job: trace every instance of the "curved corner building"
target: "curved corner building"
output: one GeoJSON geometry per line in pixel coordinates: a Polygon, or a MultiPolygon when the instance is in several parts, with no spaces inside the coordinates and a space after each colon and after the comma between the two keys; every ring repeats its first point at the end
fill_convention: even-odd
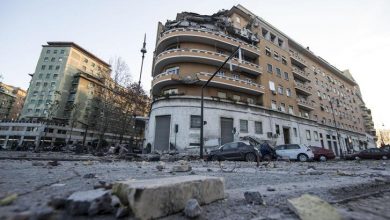
{"type": "Polygon", "coordinates": [[[325,147],[331,149],[338,155],[345,152],[374,146],[374,131],[370,110],[365,107],[358,85],[352,77],[348,70],[344,71],[339,70],[268,23],[238,4],[229,10],[224,10],[210,16],[185,12],[177,14],[176,20],[159,24],[152,71],[153,77],[151,93],[153,100],[148,129],[146,135],[146,143],[150,143],[153,150],[163,151],[175,149],[199,149],[200,125],[200,101],[201,87],[235,49],[240,44],[241,50],[216,76],[205,89],[204,128],[204,139],[205,147],[223,144],[248,135],[280,144],[298,143],[325,147]]]}

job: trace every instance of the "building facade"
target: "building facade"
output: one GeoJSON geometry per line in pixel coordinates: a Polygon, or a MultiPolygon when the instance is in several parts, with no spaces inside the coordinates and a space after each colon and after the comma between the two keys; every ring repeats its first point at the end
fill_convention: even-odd
{"type": "Polygon", "coordinates": [[[26,95],[26,91],[20,88],[5,84],[0,82],[0,120],[17,120],[20,116],[25,99],[26,95]]]}
{"type": "Polygon", "coordinates": [[[238,4],[229,10],[223,10],[210,16],[184,12],[177,14],[175,21],[168,21],[164,24],[159,23],[158,27],[152,74],[153,78],[151,93],[153,99],[146,139],[154,150],[163,151],[173,149],[199,149],[200,129],[200,101],[201,87],[236,48],[240,45],[240,49],[232,60],[228,62],[204,90],[205,99],[204,118],[204,142],[206,147],[220,145],[248,135],[261,139],[274,141],[278,144],[298,143],[325,147],[331,149],[338,155],[346,152],[375,146],[373,124],[369,109],[365,107],[359,87],[348,70],[341,71],[265,21],[238,4]]]}

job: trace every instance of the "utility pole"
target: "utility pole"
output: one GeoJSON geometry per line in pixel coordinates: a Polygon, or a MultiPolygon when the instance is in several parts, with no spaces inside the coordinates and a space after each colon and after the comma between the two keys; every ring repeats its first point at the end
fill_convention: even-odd
{"type": "Polygon", "coordinates": [[[334,111],[333,104],[331,100],[329,100],[332,111],[333,119],[334,120],[334,124],[336,131],[338,143],[340,152],[340,156],[342,157],[343,155],[340,142],[340,138],[339,131],[336,121],[336,119],[334,111]]]}
{"type": "Polygon", "coordinates": [[[238,46],[234,51],[224,62],[214,73],[208,80],[205,84],[202,85],[201,90],[201,118],[200,137],[200,157],[202,160],[203,156],[203,151],[204,145],[203,141],[204,131],[204,89],[214,77],[224,66],[240,49],[240,46],[238,46]]]}

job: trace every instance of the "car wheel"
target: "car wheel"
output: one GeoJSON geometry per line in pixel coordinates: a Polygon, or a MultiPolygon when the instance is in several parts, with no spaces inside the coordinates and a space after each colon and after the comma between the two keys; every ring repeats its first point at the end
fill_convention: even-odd
{"type": "Polygon", "coordinates": [[[384,160],[387,160],[389,158],[386,156],[382,156],[383,161],[384,160]]]}
{"type": "Polygon", "coordinates": [[[301,162],[306,162],[308,160],[308,156],[305,154],[299,154],[298,156],[298,160],[301,162]]]}
{"type": "Polygon", "coordinates": [[[271,155],[268,154],[264,156],[263,159],[265,161],[271,161],[272,160],[271,155]]]}
{"type": "Polygon", "coordinates": [[[327,159],[327,157],[323,155],[322,154],[319,158],[319,159],[321,162],[325,162],[327,159]]]}
{"type": "Polygon", "coordinates": [[[213,155],[211,158],[212,161],[218,161],[219,159],[220,158],[216,155],[213,155]]]}
{"type": "Polygon", "coordinates": [[[256,161],[256,157],[253,153],[249,153],[245,155],[245,160],[248,162],[252,162],[256,161]]]}

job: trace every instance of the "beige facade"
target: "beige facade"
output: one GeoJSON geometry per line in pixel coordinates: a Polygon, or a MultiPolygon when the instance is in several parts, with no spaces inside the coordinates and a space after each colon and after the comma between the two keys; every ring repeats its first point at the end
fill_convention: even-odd
{"type": "MultiPolygon", "coordinates": [[[[181,104],[177,99],[187,100],[191,99],[195,101],[200,95],[200,86],[209,78],[234,50],[238,46],[242,47],[239,52],[216,76],[205,90],[206,108],[215,109],[207,104],[218,106],[223,110],[240,112],[244,115],[234,119],[233,133],[238,136],[252,133],[240,128],[250,126],[251,120],[257,125],[266,123],[260,118],[249,119],[249,114],[265,114],[268,118],[277,117],[286,118],[279,125],[269,119],[271,125],[268,130],[258,134],[260,138],[278,139],[276,143],[292,143],[295,132],[296,142],[326,146],[328,141],[332,143],[328,147],[338,151],[349,151],[357,144],[359,149],[367,145],[375,135],[370,111],[365,107],[359,87],[348,70],[341,71],[317,55],[308,48],[304,47],[265,21],[239,5],[229,10],[219,12],[210,16],[206,16],[188,13],[179,13],[174,21],[169,21],[164,25],[159,23],[153,67],[152,95],[153,101],[149,132],[149,139],[152,145],[158,140],[166,141],[158,125],[153,125],[159,116],[169,115],[171,120],[168,146],[172,145],[172,124],[175,113],[168,109],[181,104]],[[311,128],[302,131],[303,135],[298,137],[299,124],[310,124],[311,128]],[[297,127],[290,126],[291,122],[298,123],[297,127]],[[243,107],[248,110],[237,110],[243,107]],[[239,135],[237,130],[243,131],[239,135]],[[174,99],[178,102],[173,104],[174,99]]],[[[220,142],[224,142],[222,127],[214,131],[206,125],[205,141],[216,138],[220,142]],[[207,136],[207,129],[216,135],[207,136]]],[[[197,130],[193,130],[192,141],[182,141],[183,146],[176,146],[180,148],[199,145],[197,130]]],[[[224,113],[217,113],[216,117],[225,118],[224,113]]],[[[182,107],[192,105],[182,101],[182,107]]],[[[188,123],[183,126],[193,122],[188,114],[188,123]]],[[[196,110],[193,116],[199,116],[199,110],[196,110]]],[[[220,126],[218,121],[216,127],[220,126]]]]}
{"type": "Polygon", "coordinates": [[[20,116],[25,99],[26,95],[26,91],[17,87],[5,84],[0,82],[0,120],[17,120],[20,116]]]}

